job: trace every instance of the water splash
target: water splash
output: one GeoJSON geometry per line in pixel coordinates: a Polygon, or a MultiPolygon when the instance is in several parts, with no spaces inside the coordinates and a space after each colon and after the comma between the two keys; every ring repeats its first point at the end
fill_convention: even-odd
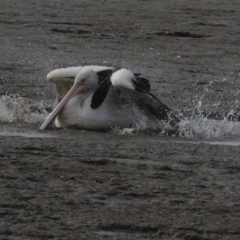
{"type": "MultiPolygon", "coordinates": [[[[189,124],[193,128],[197,135],[207,139],[217,139],[232,135],[232,137],[240,136],[240,116],[237,112],[239,104],[239,100],[235,100],[224,102],[222,98],[223,98],[224,94],[216,94],[213,85],[220,82],[221,83],[228,80],[224,78],[220,81],[211,81],[208,86],[205,86],[203,91],[193,100],[193,105],[192,109],[184,110],[179,111],[179,114],[183,120],[181,124],[189,124]],[[225,105],[223,109],[223,101],[225,105]],[[224,111],[225,108],[225,112],[218,112],[220,111],[224,111]],[[212,95],[214,98],[212,99],[212,95]]],[[[238,89],[237,92],[232,94],[237,98],[239,93],[238,89]]],[[[227,87],[225,85],[224,89],[227,87]]]]}
{"type": "Polygon", "coordinates": [[[208,119],[205,117],[198,117],[192,120],[186,120],[182,122],[183,125],[186,124],[190,125],[193,128],[195,132],[195,136],[201,137],[207,139],[219,139],[225,137],[227,137],[231,135],[237,137],[235,136],[240,136],[240,123],[235,121],[228,121],[227,119],[221,120],[216,120],[208,119]]]}
{"type": "Polygon", "coordinates": [[[5,95],[0,97],[0,121],[5,122],[14,122],[35,123],[41,123],[46,117],[48,113],[46,106],[43,102],[38,102],[26,99],[26,98],[21,97],[14,95],[5,95]]]}
{"type": "MultiPolygon", "coordinates": [[[[121,135],[143,134],[183,136],[188,138],[199,137],[206,139],[220,139],[228,137],[236,138],[240,136],[240,122],[236,120],[234,121],[229,121],[229,119],[233,119],[237,116],[234,110],[230,110],[228,114],[217,115],[214,117],[212,113],[206,111],[207,107],[212,106],[218,107],[217,103],[211,105],[209,104],[203,104],[204,96],[203,94],[195,103],[195,107],[189,111],[182,111],[177,114],[181,120],[177,134],[169,134],[171,131],[170,126],[165,125],[160,131],[155,129],[154,131],[146,130],[147,126],[145,119],[141,119],[136,128],[122,129],[118,129],[114,131],[121,135]]],[[[51,110],[44,102],[40,102],[13,95],[5,95],[0,97],[0,121],[7,123],[22,123],[40,125],[45,119],[51,110]]]]}

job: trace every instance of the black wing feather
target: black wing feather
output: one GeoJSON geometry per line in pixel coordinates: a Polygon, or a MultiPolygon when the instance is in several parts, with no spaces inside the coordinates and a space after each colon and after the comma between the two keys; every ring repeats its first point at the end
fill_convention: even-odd
{"type": "Polygon", "coordinates": [[[145,78],[139,77],[139,74],[134,74],[135,76],[134,80],[133,78],[132,80],[135,90],[141,92],[146,93],[150,91],[151,90],[150,88],[150,84],[149,80],[145,78]]]}
{"type": "Polygon", "coordinates": [[[135,76],[135,77],[132,81],[134,85],[136,91],[142,92],[147,94],[158,102],[158,107],[157,109],[155,108],[150,104],[145,103],[145,105],[147,105],[149,111],[160,119],[166,120],[165,121],[170,123],[170,125],[175,125],[181,121],[175,116],[175,115],[172,110],[159,100],[155,95],[150,92],[150,84],[149,80],[145,78],[139,77],[141,75],[136,73],[135,76]]]}
{"type": "Polygon", "coordinates": [[[149,92],[150,93],[146,93],[154,99],[159,103],[159,108],[157,110],[153,108],[150,106],[148,106],[151,112],[160,119],[164,119],[167,123],[168,121],[171,126],[174,126],[179,123],[180,123],[180,121],[169,107],[167,106],[153,94],[149,92]]]}
{"type": "Polygon", "coordinates": [[[111,85],[111,83],[110,79],[112,75],[117,69],[108,69],[104,70],[97,72],[97,74],[99,81],[99,86],[95,91],[93,95],[91,104],[91,108],[95,109],[99,107],[102,104],[106,97],[108,92],[111,85]]]}

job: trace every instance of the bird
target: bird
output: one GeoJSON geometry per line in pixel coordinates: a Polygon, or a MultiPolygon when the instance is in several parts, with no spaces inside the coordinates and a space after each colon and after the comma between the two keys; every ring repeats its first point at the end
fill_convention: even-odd
{"type": "Polygon", "coordinates": [[[47,80],[56,84],[56,87],[58,95],[57,99],[58,103],[41,126],[40,130],[51,128],[55,124],[56,127],[74,127],[89,130],[110,130],[116,128],[134,128],[138,130],[151,129],[160,130],[166,126],[176,130],[180,121],[169,107],[168,107],[151,92],[151,88],[149,80],[136,73],[132,72],[126,68],[122,68],[91,65],[93,66],[82,66],[57,69],[50,72],[47,76],[47,80]]]}

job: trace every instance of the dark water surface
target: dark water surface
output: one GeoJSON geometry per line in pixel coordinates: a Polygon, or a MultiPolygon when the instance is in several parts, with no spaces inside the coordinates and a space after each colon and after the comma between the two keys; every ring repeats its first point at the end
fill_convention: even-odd
{"type": "Polygon", "coordinates": [[[240,176],[239,147],[240,137],[238,122],[229,122],[222,119],[205,120],[204,115],[225,116],[230,112],[239,113],[239,16],[240,2],[236,0],[220,1],[164,1],[75,1],[30,1],[4,0],[0,3],[0,84],[0,187],[1,191],[0,204],[0,239],[189,239],[230,239],[235,240],[240,238],[240,176]],[[87,64],[108,65],[127,67],[133,71],[140,73],[151,81],[152,91],[167,105],[192,124],[199,134],[191,138],[184,138],[142,134],[90,132],[70,129],[43,131],[38,130],[55,99],[55,87],[45,80],[48,72],[56,68],[83,65],[87,64]]]}

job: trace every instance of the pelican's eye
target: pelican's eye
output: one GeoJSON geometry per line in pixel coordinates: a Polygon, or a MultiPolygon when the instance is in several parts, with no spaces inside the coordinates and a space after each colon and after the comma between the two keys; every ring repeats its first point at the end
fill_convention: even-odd
{"type": "Polygon", "coordinates": [[[85,83],[86,79],[84,77],[81,82],[84,83],[85,83]]]}

